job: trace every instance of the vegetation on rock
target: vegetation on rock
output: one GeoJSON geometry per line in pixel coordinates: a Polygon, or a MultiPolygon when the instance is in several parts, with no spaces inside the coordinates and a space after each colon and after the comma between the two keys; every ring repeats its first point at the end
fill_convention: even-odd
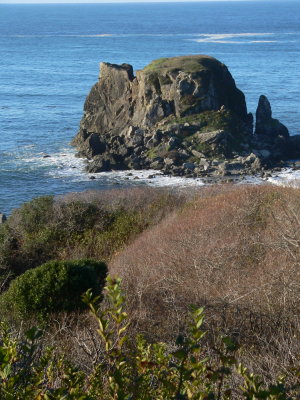
{"type": "Polygon", "coordinates": [[[216,62],[215,58],[205,55],[196,55],[192,56],[177,57],[167,58],[163,58],[157,59],[153,61],[142,70],[147,73],[152,72],[158,72],[161,74],[168,72],[181,71],[189,73],[197,72],[205,70],[215,69],[219,65],[224,67],[224,64],[216,62]]]}

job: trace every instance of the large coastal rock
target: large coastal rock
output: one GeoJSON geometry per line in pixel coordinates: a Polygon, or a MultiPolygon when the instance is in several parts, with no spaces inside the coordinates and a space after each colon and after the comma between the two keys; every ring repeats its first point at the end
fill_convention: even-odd
{"type": "MultiPolygon", "coordinates": [[[[101,62],[99,80],[92,88],[85,102],[84,112],[79,131],[72,143],[79,149],[79,156],[89,159],[87,170],[91,172],[107,171],[113,169],[128,169],[149,168],[160,169],[167,173],[198,176],[211,174],[218,175],[246,172],[258,170],[261,166],[261,160],[271,159],[275,147],[281,148],[274,139],[287,138],[288,134],[280,123],[276,124],[272,118],[268,101],[261,97],[257,115],[256,135],[253,135],[253,116],[248,114],[244,95],[236,86],[235,82],[226,66],[213,57],[198,55],[162,59],[156,60],[134,75],[132,66],[127,64],[117,65],[101,62]],[[270,128],[271,124],[275,130],[270,128]]],[[[281,157],[282,152],[278,151],[277,158],[281,157]]]]}

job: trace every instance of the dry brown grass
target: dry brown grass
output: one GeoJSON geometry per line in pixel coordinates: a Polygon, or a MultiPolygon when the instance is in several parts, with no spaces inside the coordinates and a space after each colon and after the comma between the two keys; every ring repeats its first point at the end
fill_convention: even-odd
{"type": "Polygon", "coordinates": [[[299,341],[300,279],[300,189],[276,188],[269,186],[252,186],[230,187],[204,189],[195,200],[188,203],[180,210],[175,211],[156,226],[144,232],[129,246],[110,263],[110,274],[121,275],[136,330],[158,340],[169,339],[183,329],[190,304],[206,306],[206,324],[210,333],[209,340],[213,343],[218,331],[233,335],[244,347],[244,353],[247,359],[266,371],[275,370],[279,359],[282,367],[292,364],[300,350],[299,341]]]}

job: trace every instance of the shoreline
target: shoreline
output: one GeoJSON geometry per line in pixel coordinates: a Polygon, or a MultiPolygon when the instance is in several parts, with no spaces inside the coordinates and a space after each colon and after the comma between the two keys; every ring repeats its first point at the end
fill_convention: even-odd
{"type": "Polygon", "coordinates": [[[85,162],[82,158],[76,169],[71,160],[76,160],[75,154],[71,158],[66,156],[66,149],[64,149],[63,154],[66,161],[63,167],[60,166],[58,160],[58,154],[53,155],[49,154],[46,158],[40,158],[41,165],[50,163],[48,174],[53,180],[54,176],[57,183],[67,181],[71,183],[70,187],[63,185],[63,191],[59,190],[47,191],[43,191],[34,195],[33,197],[22,199],[17,205],[2,207],[0,211],[8,216],[11,215],[12,211],[34,198],[50,195],[59,196],[69,193],[82,192],[92,190],[107,190],[140,186],[144,185],[152,187],[176,187],[180,188],[224,184],[247,184],[260,185],[266,183],[283,186],[289,186],[300,187],[300,160],[293,160],[286,162],[284,166],[274,168],[262,171],[258,173],[238,175],[234,174],[228,174],[224,176],[216,176],[207,174],[200,176],[188,176],[165,174],[161,170],[148,169],[113,171],[108,172],[92,173],[87,172],[84,167],[85,162]]]}

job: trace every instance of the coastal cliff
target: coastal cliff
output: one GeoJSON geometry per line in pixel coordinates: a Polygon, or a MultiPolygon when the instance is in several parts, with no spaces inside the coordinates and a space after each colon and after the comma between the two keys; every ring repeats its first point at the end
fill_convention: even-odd
{"type": "Polygon", "coordinates": [[[260,97],[256,115],[256,126],[253,134],[253,115],[248,113],[244,94],[238,89],[232,76],[224,64],[212,57],[202,55],[157,59],[134,75],[132,66],[127,64],[118,65],[101,62],[99,80],[92,88],[84,104],[84,114],[80,124],[80,130],[72,142],[79,150],[78,155],[89,160],[87,170],[94,173],[104,171],[130,169],[156,169],[168,174],[190,176],[222,176],[255,173],[274,166],[281,160],[289,158],[290,142],[288,129],[278,121],[272,118],[271,104],[265,96],[260,97]]]}

